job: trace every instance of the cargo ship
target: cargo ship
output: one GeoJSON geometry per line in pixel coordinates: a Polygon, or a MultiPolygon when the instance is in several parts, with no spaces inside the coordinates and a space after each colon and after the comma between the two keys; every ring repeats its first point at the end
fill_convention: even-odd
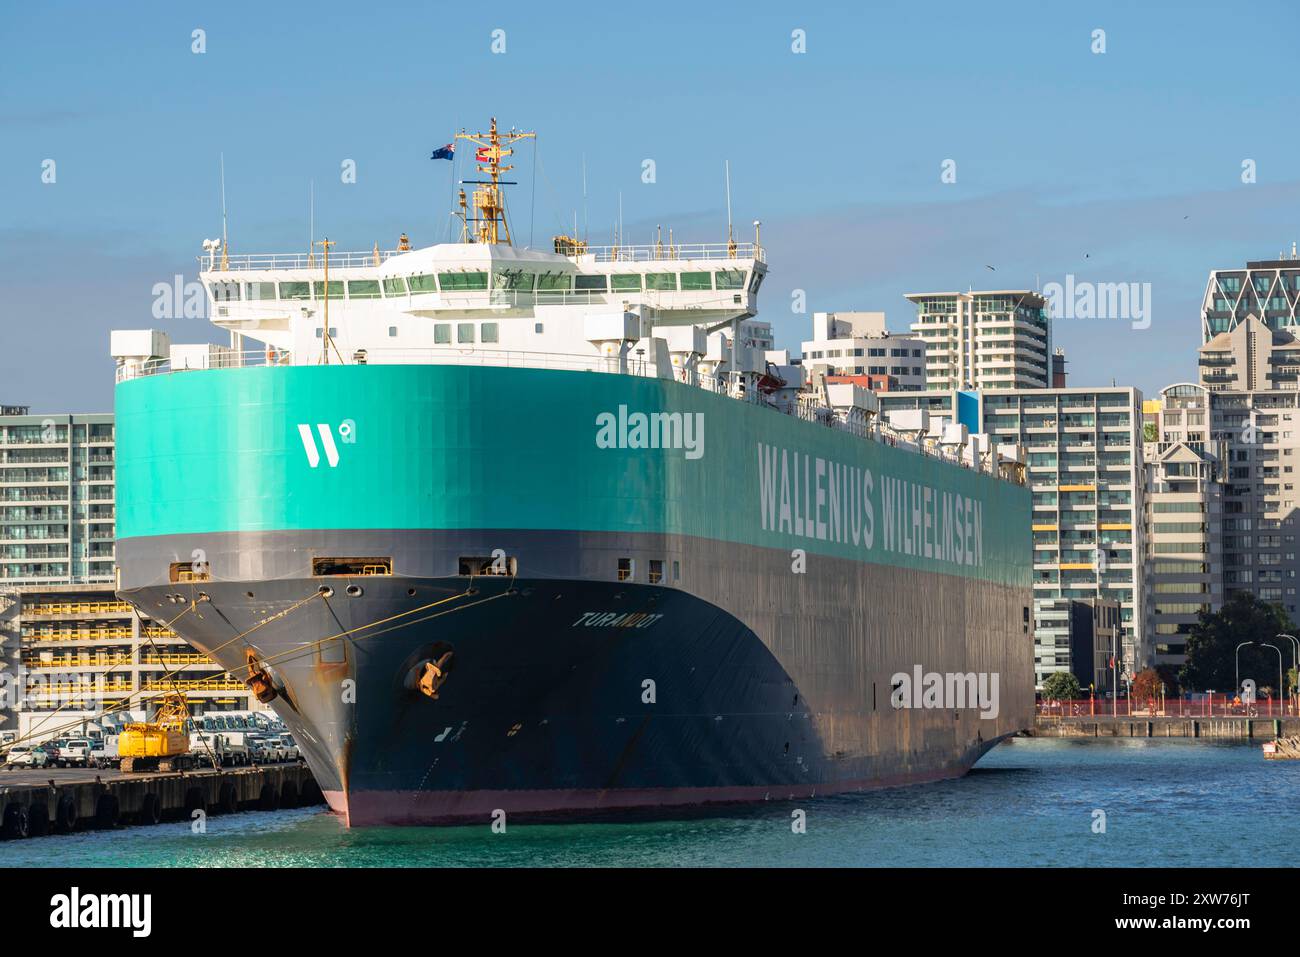
{"type": "Polygon", "coordinates": [[[462,134],[483,177],[459,203],[460,241],[341,254],[326,240],[299,254],[235,255],[222,240],[207,240],[199,268],[214,325],[230,333],[230,346],[172,344],[158,331],[115,331],[119,594],[243,678],[287,723],[334,811],[350,826],[461,823],[796,799],[961,776],[996,742],[1030,725],[1033,701],[1029,495],[1017,457],[962,434],[957,442],[881,422],[870,391],[827,381],[767,348],[755,319],[768,262],[759,239],[706,244],[594,245],[570,235],[533,250],[512,243],[501,189],[520,130],[462,134]]]}

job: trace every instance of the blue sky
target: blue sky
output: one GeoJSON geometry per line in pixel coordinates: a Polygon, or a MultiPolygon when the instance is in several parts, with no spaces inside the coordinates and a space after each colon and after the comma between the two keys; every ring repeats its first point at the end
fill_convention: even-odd
{"type": "MultiPolygon", "coordinates": [[[[516,239],[541,245],[583,213],[581,164],[587,163],[586,223],[593,242],[608,241],[622,192],[626,241],[649,242],[658,223],[686,242],[725,238],[724,160],[731,160],[734,217],[742,239],[761,218],[772,270],[760,303],[780,346],[798,347],[817,309],[883,309],[896,329],[911,321],[906,291],[1024,287],[1055,281],[1151,282],[1152,327],[1140,331],[1119,320],[1058,320],[1054,337],[1068,352],[1072,385],[1133,384],[1148,392],[1195,375],[1199,304],[1209,270],[1274,256],[1299,237],[1300,139],[1292,113],[1298,9],[1290,3],[1254,3],[1246,17],[1234,6],[1191,3],[1052,3],[650,4],[501,3],[484,10],[430,3],[231,3],[53,3],[8,5],[0,35],[0,403],[31,404],[36,411],[97,411],[112,407],[108,329],[149,327],[154,283],[193,273],[201,239],[220,234],[218,154],[225,156],[231,247],[236,251],[297,251],[306,246],[308,183],[315,181],[317,230],[346,249],[391,248],[401,230],[423,245],[447,235],[451,165],[427,159],[458,127],[484,128],[489,118],[539,132],[537,159],[523,146],[511,206],[516,239]],[[1257,183],[1241,183],[1242,160],[1256,161],[1257,183]],[[791,312],[794,289],[806,291],[808,313],[791,312]],[[56,160],[57,182],[41,183],[43,160],[56,160]],[[340,182],[341,163],[355,160],[357,183],[340,182]],[[206,53],[191,53],[193,29],[206,31],[206,53]],[[956,161],[957,182],[940,182],[943,160],[956,161]],[[656,161],[656,183],[641,182],[642,160],[656,161]],[[794,29],[805,30],[807,53],[791,52],[794,29]],[[1093,30],[1105,30],[1106,53],[1091,52],[1093,30]],[[491,52],[494,29],[505,30],[505,54],[491,52]]],[[[163,322],[175,342],[210,338],[201,320],[163,322]]]]}

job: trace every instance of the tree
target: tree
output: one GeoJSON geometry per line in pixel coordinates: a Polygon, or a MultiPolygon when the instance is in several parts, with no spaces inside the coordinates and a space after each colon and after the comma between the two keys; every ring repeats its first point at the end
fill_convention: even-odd
{"type": "Polygon", "coordinates": [[[1070,700],[1079,698],[1081,694],[1080,686],[1076,677],[1070,672],[1054,672],[1044,679],[1042,696],[1046,700],[1070,700]]]}
{"type": "Polygon", "coordinates": [[[1163,680],[1159,673],[1153,668],[1149,668],[1140,672],[1134,677],[1131,688],[1132,697],[1139,701],[1157,701],[1160,697],[1163,680]]]}
{"type": "Polygon", "coordinates": [[[1281,648],[1276,639],[1278,633],[1292,633],[1294,625],[1280,605],[1261,601],[1250,593],[1236,592],[1218,612],[1200,614],[1198,623],[1191,627],[1186,648],[1187,660],[1179,673],[1179,682],[1186,689],[1200,691],[1210,690],[1236,691],[1237,661],[1237,646],[1243,642],[1253,642],[1239,649],[1240,679],[1253,679],[1257,686],[1276,686],[1278,674],[1278,652],[1260,645],[1267,643],[1281,648]]]}
{"type": "Polygon", "coordinates": [[[1167,664],[1154,666],[1163,684],[1166,697],[1174,697],[1180,695],[1181,689],[1178,666],[1167,664]]]}

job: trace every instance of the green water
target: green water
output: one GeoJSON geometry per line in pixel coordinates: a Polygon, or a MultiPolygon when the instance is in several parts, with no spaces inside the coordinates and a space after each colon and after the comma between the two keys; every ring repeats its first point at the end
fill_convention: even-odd
{"type": "Polygon", "coordinates": [[[505,834],[493,834],[489,827],[345,829],[327,812],[311,809],[209,818],[207,834],[193,835],[188,822],[0,844],[0,866],[592,866],[950,866],[954,865],[1203,866],[1283,865],[1293,863],[1282,849],[1297,846],[1300,834],[1295,812],[1300,762],[1265,762],[1257,745],[1221,744],[1192,740],[1088,740],[1018,739],[996,747],[966,778],[948,782],[786,804],[770,804],[710,813],[685,820],[566,825],[508,824],[505,834]],[[792,809],[806,811],[806,834],[792,833],[792,809]],[[1096,809],[1106,812],[1106,833],[1093,833],[1096,809]]]}

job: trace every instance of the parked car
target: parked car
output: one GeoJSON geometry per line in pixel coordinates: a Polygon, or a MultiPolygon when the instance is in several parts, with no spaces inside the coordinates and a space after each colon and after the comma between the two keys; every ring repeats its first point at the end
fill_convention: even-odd
{"type": "Polygon", "coordinates": [[[24,745],[15,745],[8,751],[4,765],[5,769],[16,769],[21,767],[32,768],[42,768],[48,765],[48,755],[42,747],[31,747],[24,745]]]}
{"type": "Polygon", "coordinates": [[[285,760],[290,761],[302,761],[301,751],[292,736],[286,733],[280,736],[285,756],[285,760]]]}
{"type": "Polygon", "coordinates": [[[89,765],[91,750],[92,746],[90,740],[85,738],[68,739],[59,749],[59,766],[66,767],[85,767],[89,765]]]}
{"type": "Polygon", "coordinates": [[[249,736],[257,750],[257,760],[262,763],[277,763],[283,761],[283,753],[277,738],[269,735],[258,734],[249,736]]]}

